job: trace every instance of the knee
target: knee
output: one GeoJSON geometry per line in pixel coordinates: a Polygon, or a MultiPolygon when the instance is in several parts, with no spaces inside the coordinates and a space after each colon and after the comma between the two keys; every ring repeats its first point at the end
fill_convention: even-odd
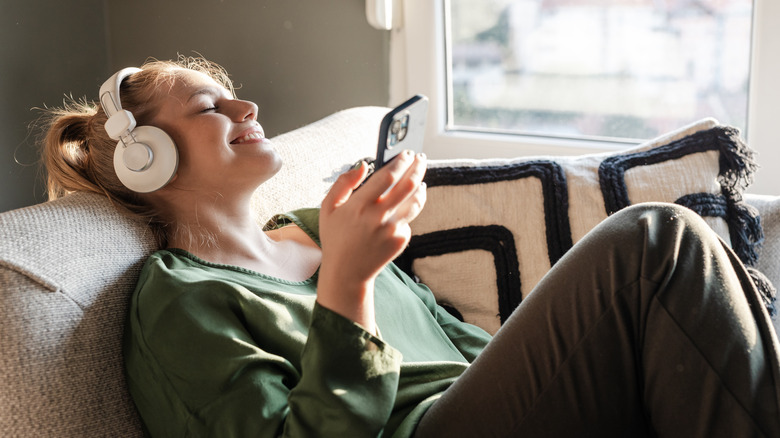
{"type": "Polygon", "coordinates": [[[669,203],[646,203],[628,207],[614,214],[604,222],[606,234],[601,234],[605,240],[607,235],[615,240],[617,254],[615,259],[619,260],[620,266],[635,266],[641,278],[665,284],[672,276],[680,278],[694,277],[704,272],[711,272],[712,263],[728,263],[724,245],[712,228],[695,212],[685,207],[669,203]]]}
{"type": "Polygon", "coordinates": [[[627,216],[635,218],[647,215],[663,217],[668,216],[671,218],[692,216],[700,219],[700,216],[688,208],[677,204],[664,202],[645,202],[632,205],[622,209],[612,215],[612,217],[616,217],[627,216]]]}
{"type": "Polygon", "coordinates": [[[630,226],[640,226],[644,228],[660,229],[667,228],[686,230],[697,232],[714,233],[701,216],[690,209],[673,203],[650,202],[632,205],[615,213],[608,219],[617,223],[624,223],[630,226]]]}
{"type": "Polygon", "coordinates": [[[680,244],[684,246],[692,245],[721,246],[716,233],[704,220],[700,215],[685,207],[670,203],[642,203],[630,206],[617,212],[604,221],[603,225],[612,236],[621,240],[632,240],[639,239],[647,249],[659,246],[665,247],[671,245],[671,250],[680,244]]]}

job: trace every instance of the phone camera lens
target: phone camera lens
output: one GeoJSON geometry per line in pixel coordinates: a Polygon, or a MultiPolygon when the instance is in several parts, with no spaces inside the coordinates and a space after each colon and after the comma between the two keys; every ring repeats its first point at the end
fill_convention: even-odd
{"type": "Polygon", "coordinates": [[[399,131],[397,135],[398,141],[403,141],[407,133],[407,129],[404,125],[399,131]]]}
{"type": "Polygon", "coordinates": [[[388,147],[391,148],[404,140],[406,136],[408,131],[409,119],[409,114],[406,114],[401,117],[394,119],[390,126],[388,130],[388,147]]]}

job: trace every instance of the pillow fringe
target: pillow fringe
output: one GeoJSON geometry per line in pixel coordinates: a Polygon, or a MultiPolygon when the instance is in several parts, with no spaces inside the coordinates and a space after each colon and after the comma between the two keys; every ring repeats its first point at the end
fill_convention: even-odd
{"type": "Polygon", "coordinates": [[[743,201],[743,191],[752,184],[755,171],[759,168],[755,160],[755,154],[740,137],[740,133],[737,128],[726,126],[712,128],[721,146],[719,180],[721,191],[727,202],[729,231],[734,251],[746,266],[748,272],[761,297],[770,317],[774,317],[778,313],[775,305],[777,294],[776,289],[768,278],[758,270],[753,267],[759,259],[758,250],[764,239],[764,235],[760,216],[756,208],[743,201]]]}
{"type": "Polygon", "coordinates": [[[758,251],[764,240],[764,235],[760,217],[757,210],[748,204],[740,200],[736,202],[732,199],[726,196],[727,200],[728,221],[732,247],[742,262],[747,266],[753,266],[757,263],[759,255],[758,251]]]}
{"type": "Polygon", "coordinates": [[[777,316],[776,301],[777,297],[776,289],[768,278],[762,273],[756,269],[748,266],[747,270],[754,284],[758,290],[761,298],[771,318],[777,316]]]}
{"type": "Polygon", "coordinates": [[[758,259],[758,250],[763,241],[764,237],[759,214],[757,210],[743,201],[743,192],[753,181],[754,174],[758,167],[754,158],[755,154],[740,137],[740,131],[736,128],[728,126],[719,126],[711,129],[717,139],[717,144],[721,146],[721,151],[719,165],[720,167],[718,181],[721,187],[721,191],[727,202],[727,213],[732,247],[745,265],[754,266],[758,259]]]}
{"type": "Polygon", "coordinates": [[[717,144],[721,146],[719,181],[723,190],[728,192],[741,199],[742,192],[752,183],[754,174],[758,167],[754,157],[754,151],[748,147],[744,141],[740,138],[740,133],[737,128],[726,126],[711,128],[717,139],[717,144]]]}

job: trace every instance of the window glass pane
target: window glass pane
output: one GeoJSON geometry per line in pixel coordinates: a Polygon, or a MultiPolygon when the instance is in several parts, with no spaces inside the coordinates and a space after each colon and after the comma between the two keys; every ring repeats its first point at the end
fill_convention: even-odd
{"type": "Polygon", "coordinates": [[[653,137],[704,117],[716,117],[721,123],[746,128],[751,26],[752,0],[450,0],[448,11],[450,116],[448,123],[450,129],[498,130],[534,135],[644,139],[653,137]]]}

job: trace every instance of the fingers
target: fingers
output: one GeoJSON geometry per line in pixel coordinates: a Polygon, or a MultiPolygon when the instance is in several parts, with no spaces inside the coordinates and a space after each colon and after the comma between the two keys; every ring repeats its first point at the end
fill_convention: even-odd
{"type": "Polygon", "coordinates": [[[368,174],[368,166],[364,163],[340,176],[324,199],[321,207],[324,214],[328,214],[352,199],[351,203],[360,215],[370,214],[376,218],[380,224],[394,221],[409,222],[419,214],[426,200],[426,189],[422,182],[426,169],[426,157],[422,154],[415,155],[409,151],[404,151],[370,178],[359,191],[355,191],[368,174]]]}
{"type": "Polygon", "coordinates": [[[405,150],[373,174],[360,190],[360,195],[373,200],[377,199],[384,194],[400,180],[402,179],[409,166],[413,164],[415,159],[414,155],[411,151],[405,150]]]}
{"type": "Polygon", "coordinates": [[[408,224],[417,217],[422,210],[427,198],[425,184],[422,182],[427,168],[427,161],[424,154],[407,154],[392,161],[395,167],[387,169],[387,175],[380,176],[381,171],[373,176],[361,191],[367,188],[375,177],[380,181],[375,187],[371,187],[372,192],[370,196],[374,196],[376,192],[383,191],[380,195],[372,200],[374,207],[379,215],[379,223],[390,227],[393,233],[409,233],[408,224]]]}
{"type": "Polygon", "coordinates": [[[408,165],[403,174],[396,182],[392,189],[383,194],[381,202],[386,203],[388,208],[398,208],[419,191],[426,171],[426,157],[422,154],[417,154],[414,158],[411,164],[408,165]]]}
{"type": "Polygon", "coordinates": [[[328,192],[322,203],[322,210],[331,211],[341,205],[348,200],[352,193],[366,177],[368,170],[368,166],[364,161],[360,161],[359,166],[353,168],[341,175],[339,177],[328,192]]]}
{"type": "Polygon", "coordinates": [[[393,220],[404,223],[409,223],[415,219],[419,215],[423,208],[427,199],[427,187],[425,183],[421,183],[417,187],[414,192],[399,205],[395,210],[392,217],[393,220]]]}

